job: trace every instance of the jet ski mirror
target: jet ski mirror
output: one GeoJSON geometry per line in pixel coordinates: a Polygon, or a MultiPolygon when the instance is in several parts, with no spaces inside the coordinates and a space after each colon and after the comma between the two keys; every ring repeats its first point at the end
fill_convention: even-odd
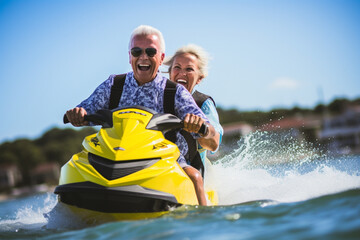
{"type": "MultiPolygon", "coordinates": [[[[163,113],[161,114],[155,114],[149,122],[146,128],[148,129],[161,131],[165,133],[169,131],[179,129],[184,127],[184,124],[182,120],[181,120],[177,117],[171,114],[163,113]]],[[[204,135],[207,130],[207,125],[203,123],[198,133],[204,135]]]]}
{"type": "Polygon", "coordinates": [[[171,114],[165,113],[159,113],[154,115],[153,115],[152,119],[149,122],[146,128],[152,130],[156,130],[165,133],[172,130],[179,129],[183,127],[183,122],[177,117],[171,114]]]}

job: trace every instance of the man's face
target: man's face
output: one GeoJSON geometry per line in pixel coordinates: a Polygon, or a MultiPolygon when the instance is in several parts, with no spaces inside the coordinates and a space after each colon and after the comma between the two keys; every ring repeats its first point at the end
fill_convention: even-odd
{"type": "Polygon", "coordinates": [[[138,83],[141,85],[151,81],[156,77],[158,69],[164,60],[165,54],[160,52],[160,43],[159,39],[157,35],[138,35],[133,37],[130,49],[139,48],[143,50],[139,56],[133,56],[130,50],[129,53],[129,61],[132,67],[134,74],[134,76],[138,83]],[[144,50],[148,48],[151,50],[156,49],[156,53],[154,56],[148,55],[148,53],[144,50]]]}

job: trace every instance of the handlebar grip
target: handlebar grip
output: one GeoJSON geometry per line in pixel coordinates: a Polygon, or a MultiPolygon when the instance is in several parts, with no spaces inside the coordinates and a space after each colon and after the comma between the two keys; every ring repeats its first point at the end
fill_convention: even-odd
{"type": "MultiPolygon", "coordinates": [[[[66,114],[64,114],[63,119],[63,123],[65,124],[70,123],[69,119],[67,118],[66,114]]],[[[88,115],[85,115],[84,117],[84,121],[89,121],[88,115]]]]}
{"type": "Polygon", "coordinates": [[[63,123],[65,124],[69,123],[69,121],[66,115],[67,114],[64,114],[63,119],[63,123]]]}
{"type": "MultiPolygon", "coordinates": [[[[207,124],[207,123],[204,122],[201,126],[198,132],[198,134],[202,135],[200,136],[206,135],[209,130],[208,128],[209,128],[207,124]]],[[[182,120],[181,122],[181,128],[185,127],[184,126],[184,122],[182,120]]]]}
{"type": "Polygon", "coordinates": [[[203,123],[200,128],[198,132],[201,136],[202,134],[202,136],[207,134],[208,130],[208,125],[205,123],[203,123]]]}

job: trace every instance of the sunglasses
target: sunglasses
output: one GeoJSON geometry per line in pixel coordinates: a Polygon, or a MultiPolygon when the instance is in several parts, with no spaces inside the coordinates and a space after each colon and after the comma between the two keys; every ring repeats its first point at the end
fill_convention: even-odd
{"type": "MultiPolygon", "coordinates": [[[[143,53],[143,49],[139,47],[135,47],[131,49],[131,53],[133,57],[138,57],[143,53]]],[[[146,55],[150,57],[154,57],[156,55],[157,51],[157,49],[153,48],[146,48],[145,51],[146,55]]]]}

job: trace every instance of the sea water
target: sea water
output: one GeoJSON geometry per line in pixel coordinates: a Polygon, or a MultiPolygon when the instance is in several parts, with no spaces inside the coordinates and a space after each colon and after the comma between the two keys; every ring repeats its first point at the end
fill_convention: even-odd
{"type": "Polygon", "coordinates": [[[281,135],[263,132],[255,132],[241,139],[232,152],[214,162],[212,171],[208,171],[205,184],[216,188],[219,196],[219,206],[206,207],[196,206],[183,206],[159,218],[133,221],[107,222],[84,222],[69,213],[57,203],[56,195],[49,192],[0,202],[0,239],[146,239],[360,239],[360,156],[332,156],[303,141],[299,141],[289,135],[281,135]]]}

